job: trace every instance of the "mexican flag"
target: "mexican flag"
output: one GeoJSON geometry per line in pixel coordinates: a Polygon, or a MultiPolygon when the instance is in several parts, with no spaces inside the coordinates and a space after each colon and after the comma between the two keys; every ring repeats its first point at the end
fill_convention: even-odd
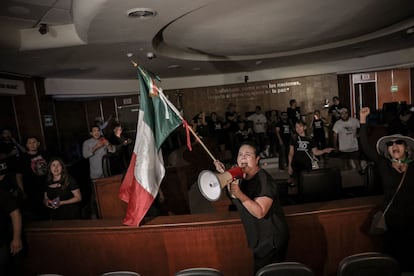
{"type": "Polygon", "coordinates": [[[154,75],[138,66],[138,75],[140,87],[139,113],[134,151],[126,174],[121,186],[119,195],[120,199],[128,203],[126,215],[123,221],[124,225],[138,226],[152,204],[159,190],[160,185],[165,173],[163,158],[161,150],[161,146],[172,131],[183,123],[175,108],[169,101],[162,92],[162,89],[156,86],[154,78],[160,79],[154,75]]]}

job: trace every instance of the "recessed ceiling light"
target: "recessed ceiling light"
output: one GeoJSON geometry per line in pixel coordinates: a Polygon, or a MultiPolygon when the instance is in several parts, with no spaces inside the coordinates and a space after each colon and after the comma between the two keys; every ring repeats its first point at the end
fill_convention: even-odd
{"type": "Polygon", "coordinates": [[[135,8],[131,9],[128,9],[126,13],[128,17],[135,18],[139,18],[143,19],[144,18],[149,18],[154,17],[158,14],[157,13],[155,10],[148,8],[135,8]]]}
{"type": "Polygon", "coordinates": [[[171,65],[169,65],[168,68],[171,69],[179,68],[180,66],[181,65],[173,64],[171,65]]]}
{"type": "Polygon", "coordinates": [[[255,62],[255,65],[259,65],[262,64],[263,61],[261,60],[259,60],[255,62]]]}
{"type": "Polygon", "coordinates": [[[202,69],[198,67],[193,68],[192,70],[196,71],[200,71],[202,69]]]}

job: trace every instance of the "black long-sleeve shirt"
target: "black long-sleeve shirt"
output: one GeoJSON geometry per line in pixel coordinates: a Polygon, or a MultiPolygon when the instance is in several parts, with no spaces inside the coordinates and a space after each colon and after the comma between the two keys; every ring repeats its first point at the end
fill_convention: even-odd
{"type": "MultiPolygon", "coordinates": [[[[407,173],[403,183],[393,202],[385,215],[388,229],[390,231],[394,230],[408,232],[414,240],[414,162],[408,163],[407,173]]],[[[368,158],[376,163],[382,184],[384,193],[384,208],[389,203],[397,189],[404,174],[399,172],[392,167],[391,161],[383,156],[378,154],[375,148],[370,145],[367,136],[367,128],[366,124],[361,124],[360,133],[360,138],[361,148],[368,158]]]]}

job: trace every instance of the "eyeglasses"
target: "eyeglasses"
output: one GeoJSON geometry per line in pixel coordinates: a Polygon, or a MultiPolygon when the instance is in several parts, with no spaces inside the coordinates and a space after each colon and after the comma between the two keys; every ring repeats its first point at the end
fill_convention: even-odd
{"type": "Polygon", "coordinates": [[[397,140],[393,141],[390,141],[386,142],[386,146],[389,147],[395,144],[398,145],[405,145],[405,141],[401,140],[397,140]]]}

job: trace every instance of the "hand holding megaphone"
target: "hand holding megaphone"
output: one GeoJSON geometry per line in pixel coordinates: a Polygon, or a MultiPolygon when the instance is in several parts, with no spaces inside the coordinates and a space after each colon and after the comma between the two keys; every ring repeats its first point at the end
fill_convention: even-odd
{"type": "Polygon", "coordinates": [[[227,186],[229,192],[232,198],[238,198],[240,193],[241,193],[240,186],[239,188],[239,183],[240,179],[235,179],[228,185],[227,186]]]}
{"type": "MultiPolygon", "coordinates": [[[[215,173],[207,170],[203,170],[199,175],[198,180],[198,184],[200,191],[205,198],[211,201],[215,201],[219,199],[221,195],[221,189],[227,186],[231,189],[233,185],[228,185],[231,183],[243,177],[243,169],[237,166],[221,173],[215,173]]],[[[237,192],[237,188],[234,188],[236,192],[237,192]]]]}

